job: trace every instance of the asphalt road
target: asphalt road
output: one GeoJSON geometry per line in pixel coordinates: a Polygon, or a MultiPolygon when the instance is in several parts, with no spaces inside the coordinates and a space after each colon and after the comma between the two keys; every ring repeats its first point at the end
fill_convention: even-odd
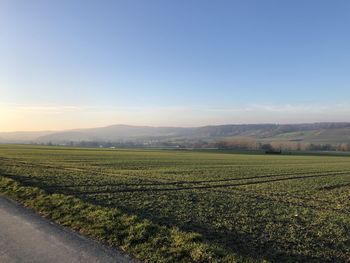
{"type": "Polygon", "coordinates": [[[137,262],[121,252],[102,245],[71,230],[58,225],[45,219],[12,201],[4,197],[0,196],[0,263],[20,263],[25,262],[42,263],[74,263],[79,262],[90,263],[104,262],[102,263],[115,262],[128,263],[137,262]]]}

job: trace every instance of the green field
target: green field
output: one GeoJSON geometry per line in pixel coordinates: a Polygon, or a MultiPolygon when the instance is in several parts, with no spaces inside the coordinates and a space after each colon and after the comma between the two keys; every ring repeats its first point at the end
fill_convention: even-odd
{"type": "Polygon", "coordinates": [[[50,218],[113,245],[119,246],[143,260],[148,262],[242,262],[246,261],[289,262],[350,262],[350,157],[332,156],[281,156],[230,154],[206,152],[147,150],[118,150],[2,145],[0,149],[0,191],[14,198],[50,218]]]}

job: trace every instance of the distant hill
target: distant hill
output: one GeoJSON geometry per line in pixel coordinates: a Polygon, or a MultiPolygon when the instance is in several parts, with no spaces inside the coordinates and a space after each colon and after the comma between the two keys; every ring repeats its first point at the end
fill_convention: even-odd
{"type": "Polygon", "coordinates": [[[36,141],[43,142],[56,142],[79,141],[109,141],[113,142],[136,141],[140,141],[154,139],[158,139],[171,138],[179,136],[184,136],[192,134],[193,128],[164,127],[133,126],[125,125],[113,125],[111,126],[103,127],[99,128],[83,129],[68,131],[59,132],[38,137],[36,141]]]}
{"type": "Polygon", "coordinates": [[[50,142],[55,143],[61,143],[87,141],[96,141],[125,142],[129,141],[138,142],[145,142],[154,140],[159,141],[192,141],[199,140],[212,141],[227,138],[250,137],[262,141],[295,141],[317,143],[332,143],[350,143],[350,123],[311,123],[307,124],[253,124],[231,125],[218,125],[186,128],[180,127],[159,127],[141,126],[119,125],[113,125],[105,127],[53,132],[48,131],[38,132],[26,132],[0,133],[0,142],[7,143],[5,142],[18,143],[29,142],[46,143],[50,142]]]}
{"type": "Polygon", "coordinates": [[[21,131],[17,132],[0,132],[0,142],[11,143],[21,143],[36,142],[39,137],[48,135],[56,132],[51,131],[36,131],[30,132],[21,131]]]}

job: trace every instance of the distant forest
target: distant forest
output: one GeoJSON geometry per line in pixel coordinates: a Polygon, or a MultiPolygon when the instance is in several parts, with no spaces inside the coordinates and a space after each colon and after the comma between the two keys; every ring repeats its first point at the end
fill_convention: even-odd
{"type": "Polygon", "coordinates": [[[290,151],[344,151],[342,152],[350,151],[350,143],[332,144],[318,144],[303,142],[292,142],[288,141],[284,142],[279,141],[273,142],[263,142],[250,138],[243,138],[241,139],[221,140],[213,142],[200,141],[182,142],[163,142],[165,141],[141,142],[130,141],[123,142],[88,141],[72,142],[60,144],[50,142],[46,143],[39,143],[46,145],[56,145],[78,147],[114,148],[166,148],[189,149],[212,149],[252,151],[263,151],[267,153],[274,153],[290,151]]]}

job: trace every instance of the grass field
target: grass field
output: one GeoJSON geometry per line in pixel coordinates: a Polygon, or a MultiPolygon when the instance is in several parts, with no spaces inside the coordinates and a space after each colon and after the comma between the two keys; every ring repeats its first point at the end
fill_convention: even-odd
{"type": "Polygon", "coordinates": [[[1,145],[0,150],[0,191],[14,198],[48,217],[108,243],[119,246],[139,258],[148,262],[251,262],[255,261],[280,262],[350,262],[350,157],[333,156],[282,156],[225,154],[212,152],[199,152],[148,150],[113,150],[28,146],[1,145]]]}

